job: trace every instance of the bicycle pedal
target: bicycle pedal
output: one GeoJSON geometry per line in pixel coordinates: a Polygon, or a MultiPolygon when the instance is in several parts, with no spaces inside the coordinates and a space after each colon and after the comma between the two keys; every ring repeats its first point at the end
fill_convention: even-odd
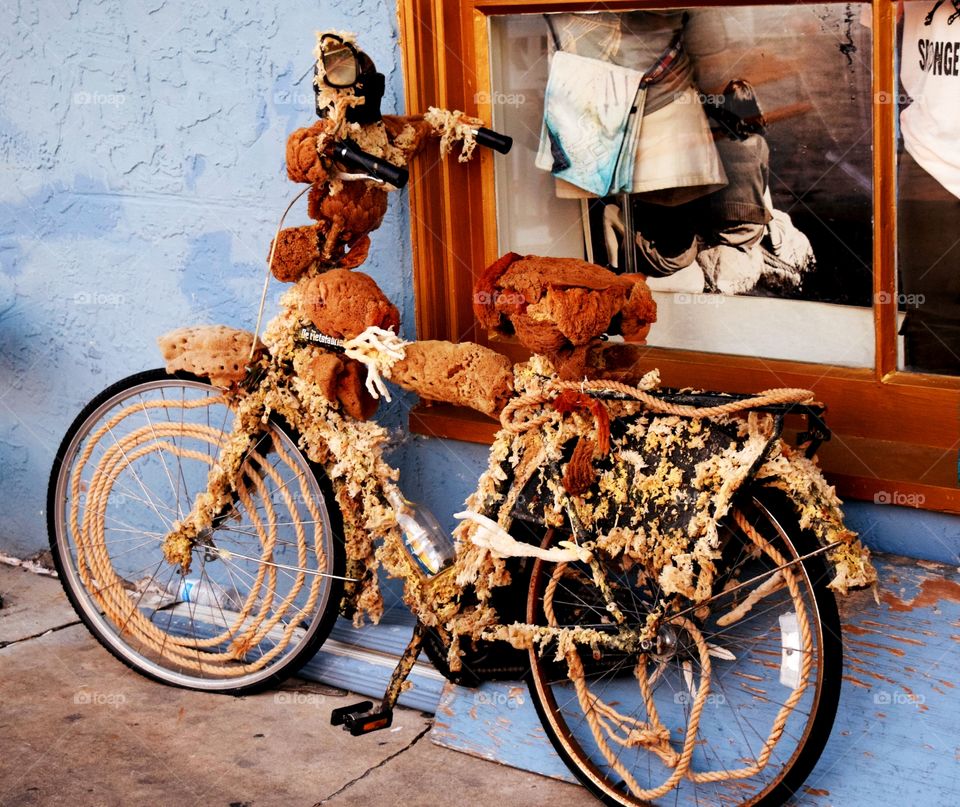
{"type": "Polygon", "coordinates": [[[347,725],[347,728],[355,717],[361,714],[369,713],[373,708],[373,704],[370,700],[334,709],[331,713],[331,725],[347,725]]]}
{"type": "Polygon", "coordinates": [[[392,725],[393,709],[387,709],[370,712],[366,714],[353,716],[348,721],[344,728],[349,730],[352,736],[358,736],[379,730],[388,728],[392,725]]]}

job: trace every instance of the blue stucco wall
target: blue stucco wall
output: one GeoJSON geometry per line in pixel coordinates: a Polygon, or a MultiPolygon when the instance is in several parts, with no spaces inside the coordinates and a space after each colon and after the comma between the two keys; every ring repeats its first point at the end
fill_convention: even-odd
{"type": "MultiPolygon", "coordinates": [[[[402,109],[403,85],[399,68],[397,19],[393,2],[357,0],[342,4],[237,0],[205,4],[166,0],[130,3],[119,0],[50,0],[39,3],[4,3],[0,9],[0,299],[0,478],[4,517],[0,523],[0,549],[22,556],[46,545],[43,493],[56,446],[78,409],[102,387],[130,373],[160,364],[155,337],[182,324],[220,322],[253,329],[267,246],[280,213],[297,188],[286,179],[283,160],[286,135],[314,119],[310,81],[315,29],[354,30],[387,77],[386,110],[402,109]]],[[[366,268],[401,309],[406,334],[413,333],[412,274],[405,193],[396,195],[366,268]]],[[[423,452],[423,441],[406,441],[393,454],[408,470],[413,496],[426,487],[460,500],[482,464],[482,450],[423,452]]],[[[412,401],[402,398],[386,413],[390,423],[399,423],[412,401]]]]}
{"type": "MultiPolygon", "coordinates": [[[[266,250],[280,212],[297,188],[286,179],[282,160],[287,133],[313,120],[310,74],[315,29],[354,30],[387,77],[386,111],[403,109],[395,4],[386,0],[350,0],[339,4],[241,0],[203,4],[174,0],[47,0],[38,4],[5,2],[0,9],[0,339],[0,550],[23,556],[45,547],[44,492],[55,448],[73,416],[97,391],[127,374],[160,364],[154,341],[159,334],[183,324],[221,322],[251,329],[254,324],[266,250]]],[[[399,437],[392,455],[402,469],[407,493],[428,503],[446,524],[484,466],[485,448],[460,443],[399,437]]],[[[960,520],[859,504],[850,510],[854,526],[883,548],[955,562],[960,544],[960,520]]],[[[401,309],[405,334],[413,335],[412,275],[406,197],[397,193],[366,268],[401,309]]],[[[400,425],[413,400],[401,397],[383,413],[390,424],[400,425]]]]}

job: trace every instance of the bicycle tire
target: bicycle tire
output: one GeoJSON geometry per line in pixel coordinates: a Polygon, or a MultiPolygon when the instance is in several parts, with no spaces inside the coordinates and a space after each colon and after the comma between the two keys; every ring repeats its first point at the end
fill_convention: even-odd
{"type": "MultiPolygon", "coordinates": [[[[220,394],[205,378],[158,369],[142,372],[118,381],[96,396],[75,418],[57,451],[48,486],[47,525],[55,567],[72,607],[96,639],[119,660],[152,680],[184,688],[239,695],[265,690],[293,674],[316,653],[333,627],[342,594],[345,559],[342,522],[329,480],[322,467],[310,462],[298,447],[298,434],[274,415],[242,465],[246,499],[236,496],[232,513],[211,531],[218,544],[231,547],[217,557],[223,571],[211,571],[205,558],[198,583],[207,582],[207,600],[184,593],[198,581],[177,581],[168,563],[163,577],[156,573],[131,580],[122,573],[131,562],[118,567],[123,553],[136,557],[148,552],[151,565],[160,548],[145,528],[151,508],[145,507],[123,528],[99,525],[103,537],[115,529],[144,541],[112,555],[106,537],[84,544],[84,562],[70,523],[71,474],[84,446],[123,404],[138,399],[150,425],[138,429],[160,443],[187,452],[184,406],[179,419],[152,422],[143,396],[158,392],[165,403],[168,391],[189,389],[196,400],[220,394]],[[121,625],[105,612],[105,592],[111,588],[123,609],[124,601],[117,592],[132,585],[139,597],[121,625]],[[259,521],[276,535],[270,547],[242,527],[253,513],[279,513],[281,505],[288,507],[289,522],[280,517],[259,521]],[[279,560],[295,552],[298,560],[311,558],[321,575],[286,570],[279,560]],[[296,470],[299,494],[290,493],[289,482],[279,485],[284,455],[296,470]],[[97,552],[101,578],[115,574],[118,582],[98,587],[86,558],[97,552]],[[130,625],[144,622],[142,637],[135,645],[130,625]],[[258,546],[261,553],[241,553],[238,547],[258,546]],[[161,646],[148,642],[156,628],[161,646]],[[267,459],[274,452],[278,458],[269,471],[267,459]],[[296,540],[285,541],[282,536],[292,531],[296,540]],[[306,523],[302,513],[319,515],[306,523]],[[312,531],[313,544],[301,537],[312,531]]],[[[164,468],[171,490],[174,484],[169,461],[178,458],[176,513],[181,516],[180,483],[188,500],[188,481],[194,482],[195,493],[206,487],[206,468],[184,470],[180,455],[161,448],[137,458],[121,449],[116,466],[145,476],[146,468],[133,464],[144,459],[164,468]]],[[[92,511],[90,524],[111,519],[119,501],[112,494],[137,499],[138,492],[103,473],[111,489],[92,511]]],[[[86,525],[86,501],[77,504],[76,524],[86,525]]],[[[158,525],[172,519],[160,511],[169,504],[152,506],[158,525]]],[[[212,441],[218,427],[197,428],[205,441],[212,441]]],[[[103,462],[110,450],[94,447],[89,454],[103,462]]],[[[219,431],[229,436],[226,410],[219,431]]],[[[82,470],[77,478],[89,484],[96,472],[84,479],[82,470]]],[[[113,426],[105,431],[119,444],[113,426]]],[[[212,405],[203,404],[209,422],[212,405]]],[[[140,416],[133,403],[129,417],[140,416]]],[[[153,501],[145,488],[141,499],[153,501]]]]}
{"type": "MultiPolygon", "coordinates": [[[[794,579],[804,596],[804,605],[790,598],[794,607],[803,607],[811,612],[813,628],[811,632],[817,646],[816,677],[802,721],[802,734],[795,731],[796,723],[789,723],[791,731],[784,730],[784,736],[789,736],[792,748],[780,748],[783,738],[773,747],[780,765],[776,770],[760,772],[766,776],[755,784],[738,778],[733,785],[714,783],[679,782],[666,794],[650,799],[638,796],[654,789],[659,781],[648,781],[635,790],[608,762],[593,733],[577,725],[570,714],[578,709],[587,723],[586,711],[597,713],[606,700],[587,689],[596,701],[587,701],[589,709],[582,709],[575,695],[565,696],[576,689],[568,682],[558,682],[559,677],[570,678],[568,661],[555,662],[550,657],[556,647],[552,644],[541,650],[535,648],[530,651],[531,672],[528,681],[531,696],[550,741],[571,772],[599,799],[608,805],[632,805],[695,803],[739,803],[769,807],[785,803],[796,794],[816,764],[829,737],[838,704],[842,672],[842,645],[839,618],[834,593],[826,587],[831,575],[821,554],[794,565],[794,579]]],[[[724,742],[734,746],[730,756],[743,755],[743,746],[751,746],[755,759],[759,759],[756,749],[763,738],[763,731],[755,739],[744,730],[743,722],[749,718],[751,707],[742,708],[736,692],[742,688],[756,701],[769,696],[771,712],[775,696],[763,687],[768,681],[758,682],[757,670],[763,665],[754,664],[747,670],[748,663],[752,662],[750,646],[732,644],[741,678],[730,681],[730,671],[723,672],[721,660],[716,662],[717,678],[726,678],[730,688],[723,686],[716,700],[722,697],[735,719],[724,742]],[[743,743],[735,735],[738,727],[743,736],[743,743]]],[[[792,509],[775,492],[764,491],[751,497],[748,503],[753,526],[760,522],[775,530],[767,539],[792,559],[818,548],[814,536],[801,530],[792,509]]],[[[528,621],[542,626],[548,623],[545,613],[544,596],[549,579],[557,576],[558,565],[538,559],[532,574],[528,597],[528,621]]],[[[605,675],[610,689],[615,687],[617,664],[622,669],[629,660],[619,661],[608,652],[599,660],[586,659],[582,680],[602,681],[605,675]]],[[[637,766],[646,762],[648,775],[660,771],[662,778],[670,768],[652,750],[636,753],[637,766]]],[[[693,690],[687,697],[685,690],[690,684],[685,671],[675,679],[680,683],[675,690],[664,692],[661,701],[671,694],[690,703],[694,696],[693,690]]],[[[576,594],[570,601],[589,596],[587,585],[576,583],[576,574],[564,570],[559,577],[571,576],[571,582],[561,583],[576,594]]],[[[757,631],[774,620],[776,604],[768,607],[763,601],[768,615],[742,617],[744,625],[755,618],[757,631]]],[[[645,705],[629,715],[645,725],[649,725],[649,715],[645,705]]],[[[569,609],[571,617],[579,610],[585,614],[592,608],[585,602],[569,609]]],[[[711,754],[698,747],[693,756],[709,763],[711,754]]],[[[543,546],[550,546],[561,537],[555,532],[545,536],[543,546]]],[[[677,751],[682,747],[672,733],[670,749],[677,751]]],[[[724,638],[719,634],[710,637],[722,649],[724,638]]],[[[755,651],[766,653],[776,648],[757,645],[755,651]]],[[[767,668],[775,667],[775,659],[768,655],[765,659],[767,668]]],[[[709,741],[698,737],[694,744],[707,746],[709,741]]],[[[714,724],[724,726],[723,717],[719,712],[714,724]]],[[[615,714],[624,711],[623,701],[618,701],[615,714]]],[[[616,760],[622,766],[627,755],[624,751],[616,760]]],[[[557,585],[551,597],[566,590],[557,585]]],[[[788,641],[781,639],[783,653],[788,641]]],[[[710,708],[709,703],[704,708],[705,716],[710,708]]],[[[666,681],[668,672],[658,680],[666,681]]]]}

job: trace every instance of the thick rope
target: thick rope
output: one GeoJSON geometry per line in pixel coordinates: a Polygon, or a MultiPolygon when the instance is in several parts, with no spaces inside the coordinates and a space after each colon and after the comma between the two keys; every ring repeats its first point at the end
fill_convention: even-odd
{"type": "MultiPolygon", "coordinates": [[[[172,415],[117,436],[124,419],[153,409],[162,410],[177,407],[192,409],[224,403],[224,398],[210,396],[189,401],[159,400],[137,402],[114,415],[91,435],[74,469],[70,484],[70,526],[77,552],[77,568],[87,592],[128,643],[142,653],[159,655],[164,662],[205,675],[233,677],[239,666],[245,674],[263,668],[287,649],[300,622],[312,613],[322,592],[323,580],[318,574],[307,584],[310,549],[314,552],[318,568],[326,567],[321,514],[303,474],[298,474],[299,492],[290,491],[274,465],[254,451],[248,455],[237,489],[237,497],[250,517],[252,535],[260,542],[260,559],[255,575],[234,564],[227,549],[214,548],[232,578],[250,586],[243,603],[230,603],[228,613],[215,603],[205,607],[219,609],[223,631],[207,639],[178,636],[164,631],[139,608],[139,595],[115,570],[106,538],[109,498],[129,468],[136,485],[141,484],[133,465],[153,453],[166,465],[164,457],[187,458],[213,467],[224,434],[211,426],[182,422],[172,415]],[[277,593],[277,571],[271,564],[277,540],[278,513],[275,500],[278,494],[292,524],[299,568],[282,600],[277,593]],[[244,656],[270,636],[270,649],[249,663],[244,656]],[[184,447],[185,437],[215,448],[214,452],[184,447]],[[101,452],[86,483],[82,479],[97,446],[101,452]],[[298,517],[297,502],[302,502],[310,515],[307,522],[298,517]],[[302,608],[294,601],[309,584],[306,600],[302,608]],[[313,523],[312,541],[304,524],[313,523]],[[266,479],[274,484],[271,492],[266,479]]],[[[281,463],[293,468],[293,460],[276,440],[272,445],[281,463]]],[[[166,517],[152,504],[160,521],[173,521],[180,515],[171,511],[166,517]]],[[[153,502],[144,488],[144,502],[153,502]]],[[[164,536],[156,534],[158,549],[164,536]]],[[[144,532],[146,546],[152,537],[144,532]]]]}
{"type": "MultiPolygon", "coordinates": [[[[569,677],[598,749],[612,769],[619,775],[635,797],[641,800],[654,800],[668,793],[684,778],[697,783],[718,782],[755,776],[767,765],[774,748],[783,735],[787,721],[806,690],[813,664],[813,641],[809,619],[792,566],[780,570],[777,587],[763,584],[758,589],[768,594],[786,584],[795,607],[803,654],[799,681],[780,709],[753,765],[737,769],[699,772],[692,770],[692,758],[698,739],[699,723],[710,692],[711,648],[695,624],[682,616],[669,622],[683,628],[694,641],[700,659],[700,678],[688,718],[682,750],[678,753],[670,744],[671,734],[659,718],[653,693],[653,682],[662,670],[657,670],[652,681],[647,671],[649,657],[641,654],[634,672],[644,701],[648,721],[642,721],[621,714],[589,689],[577,646],[572,643],[563,649],[569,677]],[[674,770],[664,783],[654,788],[643,788],[636,781],[609,742],[625,747],[642,747],[657,755],[664,764],[674,770]]],[[[734,520],[746,536],[778,566],[783,566],[788,562],[780,552],[761,536],[740,511],[734,511],[734,520]]],[[[567,570],[567,563],[559,563],[555,567],[543,594],[544,613],[550,626],[559,629],[553,606],[556,589],[567,570]]]]}
{"type": "Polygon", "coordinates": [[[657,413],[692,418],[713,418],[763,406],[792,403],[808,403],[814,401],[814,394],[809,390],[790,388],[783,388],[767,390],[749,398],[709,407],[701,407],[671,403],[651,394],[642,388],[613,381],[597,380],[577,382],[553,382],[541,391],[526,394],[511,401],[501,412],[500,420],[503,428],[512,433],[519,433],[538,428],[557,416],[552,410],[530,417],[523,417],[524,413],[552,400],[564,390],[607,392],[618,393],[641,403],[649,410],[657,413]]]}

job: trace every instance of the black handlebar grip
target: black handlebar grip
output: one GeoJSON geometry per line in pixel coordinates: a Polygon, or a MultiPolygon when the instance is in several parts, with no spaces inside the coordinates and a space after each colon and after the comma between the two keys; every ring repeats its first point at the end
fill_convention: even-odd
{"type": "Polygon", "coordinates": [[[361,170],[370,176],[388,183],[398,188],[405,187],[409,178],[409,172],[405,168],[397,166],[387,161],[364,152],[352,141],[347,140],[335,144],[333,148],[333,158],[349,168],[361,170]]]}
{"type": "Polygon", "coordinates": [[[481,127],[476,130],[476,142],[481,145],[492,149],[503,154],[507,154],[513,146],[513,138],[509,136],[498,133],[488,128],[481,127]]]}

